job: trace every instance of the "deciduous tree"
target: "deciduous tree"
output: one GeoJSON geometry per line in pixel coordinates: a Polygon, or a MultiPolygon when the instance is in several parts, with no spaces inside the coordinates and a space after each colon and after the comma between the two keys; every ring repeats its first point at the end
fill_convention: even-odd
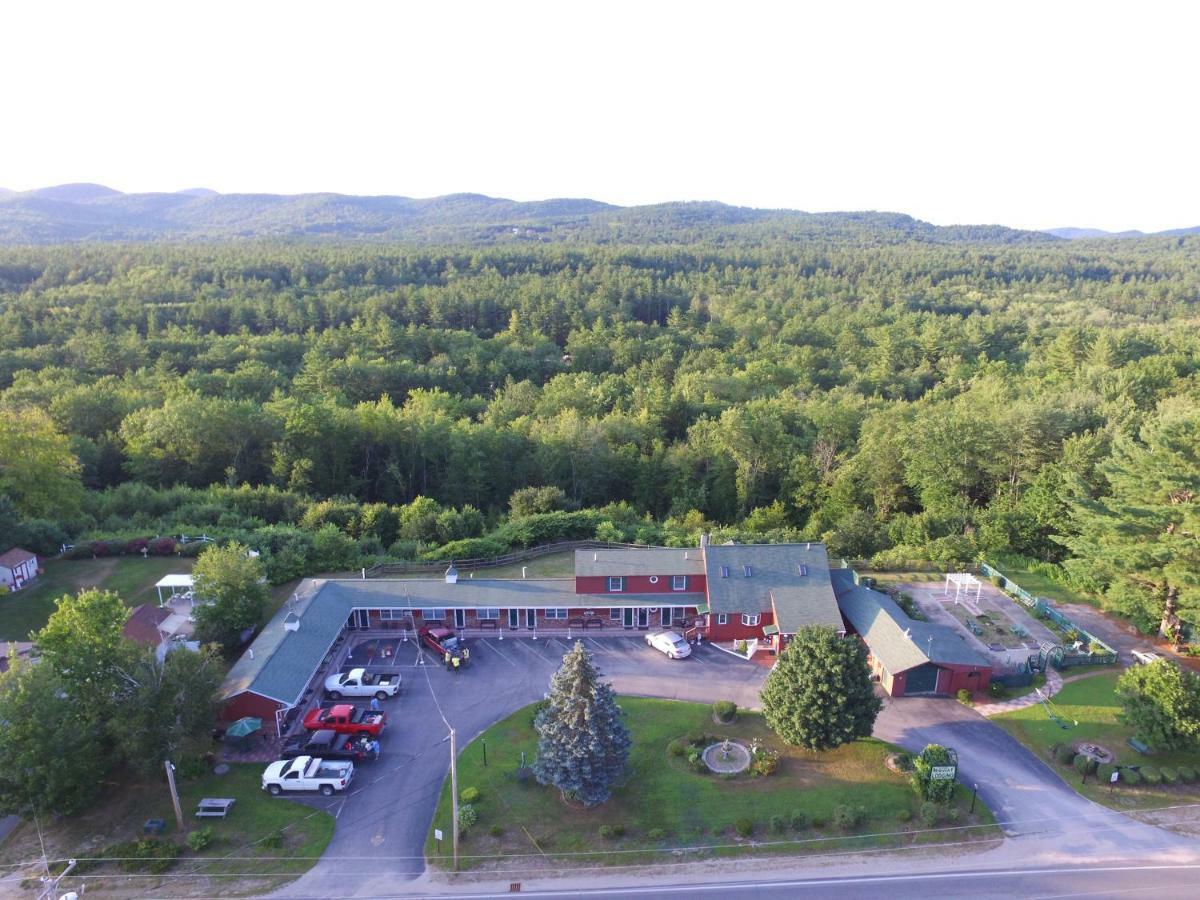
{"type": "Polygon", "coordinates": [[[237,645],[243,632],[259,624],[266,609],[268,596],[259,559],[249,557],[246,546],[236,543],[221,546],[212,546],[199,556],[193,570],[194,590],[199,605],[196,611],[196,631],[202,640],[220,643],[228,649],[237,645]]]}
{"type": "Polygon", "coordinates": [[[1182,670],[1169,660],[1159,660],[1149,665],[1137,666],[1126,671],[1117,682],[1117,695],[1122,704],[1121,720],[1135,728],[1138,736],[1154,749],[1164,751],[1200,748],[1200,674],[1182,670]]]}

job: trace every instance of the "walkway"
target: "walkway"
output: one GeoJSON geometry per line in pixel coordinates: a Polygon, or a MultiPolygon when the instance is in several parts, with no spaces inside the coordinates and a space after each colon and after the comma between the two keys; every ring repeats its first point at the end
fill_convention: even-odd
{"type": "Polygon", "coordinates": [[[1029,693],[1012,699],[978,705],[975,710],[981,715],[989,718],[1004,713],[1029,707],[1039,703],[1045,697],[1050,697],[1061,691],[1064,681],[1060,673],[1052,667],[1048,667],[1046,671],[1046,682],[1044,686],[1029,693]]]}

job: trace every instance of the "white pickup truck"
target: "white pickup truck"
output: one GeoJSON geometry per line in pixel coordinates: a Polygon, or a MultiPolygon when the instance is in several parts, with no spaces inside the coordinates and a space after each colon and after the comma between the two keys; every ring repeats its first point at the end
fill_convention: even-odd
{"type": "Polygon", "coordinates": [[[400,673],[376,673],[368,672],[363,668],[356,668],[345,672],[332,675],[327,678],[324,684],[325,693],[330,699],[338,700],[344,697],[376,697],[379,701],[399,694],[402,679],[400,673]]]}
{"type": "Polygon", "coordinates": [[[270,764],[264,772],[262,778],[262,788],[276,797],[284,791],[319,791],[326,796],[345,789],[351,783],[355,765],[350,761],[328,761],[308,756],[301,756],[293,759],[280,760],[270,764]]]}

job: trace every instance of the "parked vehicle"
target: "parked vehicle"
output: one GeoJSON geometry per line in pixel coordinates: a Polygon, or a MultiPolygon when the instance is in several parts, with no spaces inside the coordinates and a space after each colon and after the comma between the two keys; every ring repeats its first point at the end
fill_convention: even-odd
{"type": "Polygon", "coordinates": [[[285,791],[319,791],[326,796],[345,789],[351,782],[354,771],[354,763],[350,761],[329,761],[308,756],[301,756],[294,759],[285,759],[271,763],[264,772],[262,778],[262,789],[276,796],[285,791]]]}
{"type": "Polygon", "coordinates": [[[448,652],[451,659],[458,659],[465,664],[469,659],[469,653],[467,649],[466,642],[451,629],[444,626],[424,626],[419,631],[419,636],[426,646],[438,655],[439,660],[443,660],[448,652]]]}
{"type": "Polygon", "coordinates": [[[304,728],[310,731],[331,730],[339,733],[377,736],[384,730],[387,714],[366,709],[358,709],[349,704],[338,704],[327,708],[315,708],[306,715],[303,721],[304,728]]]}
{"type": "Polygon", "coordinates": [[[325,694],[331,699],[339,700],[345,697],[374,697],[381,700],[397,695],[401,689],[402,678],[399,673],[379,673],[369,672],[362,668],[354,668],[349,671],[329,676],[324,683],[325,694]]]}
{"type": "Polygon", "coordinates": [[[363,735],[346,735],[327,729],[313,732],[306,732],[291,738],[284,744],[280,754],[282,758],[287,759],[305,756],[317,757],[327,760],[345,760],[360,761],[374,757],[370,745],[373,739],[363,735]]]}
{"type": "Polygon", "coordinates": [[[1163,656],[1155,652],[1143,650],[1132,650],[1131,655],[1137,663],[1144,665],[1148,665],[1163,659],[1163,656]]]}
{"type": "Polygon", "coordinates": [[[645,635],[646,643],[651,647],[662,652],[672,659],[681,659],[690,656],[691,648],[687,641],[675,631],[664,631],[645,635]]]}

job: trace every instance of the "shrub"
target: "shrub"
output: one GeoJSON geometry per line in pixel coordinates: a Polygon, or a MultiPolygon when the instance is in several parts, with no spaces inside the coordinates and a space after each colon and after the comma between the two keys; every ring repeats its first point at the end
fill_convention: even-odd
{"type": "Polygon", "coordinates": [[[770,750],[759,750],[753,757],[749,770],[752,775],[757,776],[768,776],[774,773],[778,768],[780,756],[778,752],[770,750]]]}
{"type": "Polygon", "coordinates": [[[267,835],[259,841],[259,845],[264,848],[271,849],[279,849],[283,847],[284,841],[284,836],[282,830],[277,829],[267,835]]]}
{"type": "Polygon", "coordinates": [[[1153,766],[1145,766],[1140,769],[1140,774],[1142,782],[1148,785],[1155,786],[1161,784],[1163,780],[1161,772],[1153,766]]]}
{"type": "Polygon", "coordinates": [[[919,817],[923,825],[930,828],[936,826],[939,820],[940,812],[938,805],[930,801],[924,801],[919,808],[919,817]]]}
{"type": "Polygon", "coordinates": [[[1174,785],[1180,780],[1177,770],[1171,767],[1160,767],[1159,773],[1163,784],[1168,785],[1174,785]]]}
{"type": "Polygon", "coordinates": [[[970,691],[964,688],[957,691],[956,696],[958,702],[968,705],[970,705],[972,701],[972,695],[970,691]]]}
{"type": "Polygon", "coordinates": [[[737,710],[737,706],[734,702],[726,700],[719,700],[713,703],[713,712],[720,721],[725,722],[731,722],[735,718],[737,710]]]}
{"type": "Polygon", "coordinates": [[[736,642],[735,649],[739,654],[746,655],[748,651],[748,645],[747,641],[743,639],[736,642]]]}
{"type": "Polygon", "coordinates": [[[736,834],[743,838],[748,837],[754,832],[754,823],[748,818],[742,817],[735,820],[733,827],[736,834]]]}
{"type": "Polygon", "coordinates": [[[1082,775],[1086,776],[1095,772],[1097,767],[1096,762],[1094,759],[1084,754],[1078,754],[1073,759],[1072,764],[1076,771],[1082,775]]]}
{"type": "Polygon", "coordinates": [[[934,767],[946,766],[953,764],[953,757],[947,748],[936,744],[929,744],[914,758],[913,772],[910,782],[914,790],[923,801],[948,802],[952,796],[955,788],[955,781],[946,779],[933,780],[932,775],[934,767]]]}
{"type": "Polygon", "coordinates": [[[791,828],[796,831],[801,831],[808,827],[809,823],[809,816],[803,811],[798,809],[792,811],[789,818],[791,828]]]}
{"type": "Polygon", "coordinates": [[[699,750],[692,750],[688,756],[688,763],[690,768],[694,771],[700,773],[704,773],[709,771],[703,760],[699,750]]]}
{"type": "Polygon", "coordinates": [[[811,822],[811,826],[815,829],[819,829],[823,828],[826,823],[824,818],[820,816],[813,816],[811,822]]]}
{"type": "Polygon", "coordinates": [[[1005,685],[997,681],[992,681],[989,683],[988,692],[990,697],[997,699],[1004,698],[1007,694],[1007,689],[1005,685]]]}
{"type": "Polygon", "coordinates": [[[460,793],[460,799],[463,803],[472,804],[476,803],[481,798],[481,793],[479,789],[475,787],[467,787],[460,793]]]}
{"type": "Polygon", "coordinates": [[[776,814],[771,816],[769,822],[770,829],[773,833],[780,834],[785,832],[787,828],[787,822],[783,815],[776,814]]]}
{"type": "Polygon", "coordinates": [[[666,830],[660,827],[657,827],[647,830],[647,838],[653,841],[663,841],[666,836],[666,830]]]}
{"type": "Polygon", "coordinates": [[[504,828],[498,824],[493,824],[489,829],[489,833],[494,837],[498,837],[502,836],[504,832],[504,828]]]}
{"type": "Polygon", "coordinates": [[[612,826],[607,824],[599,826],[599,834],[602,838],[609,839],[614,838],[615,834],[612,826]]]}
{"type": "Polygon", "coordinates": [[[1097,765],[1096,772],[1097,780],[1102,783],[1108,783],[1111,779],[1112,774],[1115,770],[1115,767],[1109,764],[1097,765]]]}
{"type": "Polygon", "coordinates": [[[866,811],[864,807],[840,804],[834,807],[832,815],[832,824],[837,828],[848,831],[858,827],[866,818],[866,811]]]}
{"type": "Polygon", "coordinates": [[[533,780],[534,777],[532,768],[528,766],[522,766],[516,770],[515,777],[519,784],[526,785],[530,784],[533,780]]]}
{"type": "Polygon", "coordinates": [[[470,802],[459,805],[458,816],[459,827],[461,831],[465,831],[472,827],[478,821],[478,814],[474,806],[470,802]]]}
{"type": "Polygon", "coordinates": [[[1124,783],[1131,786],[1135,786],[1141,784],[1143,780],[1139,771],[1135,769],[1126,768],[1120,770],[1120,782],[1124,783]]]}
{"type": "Polygon", "coordinates": [[[626,833],[626,829],[624,825],[619,823],[612,826],[613,834],[617,837],[623,837],[626,833]]]}
{"type": "Polygon", "coordinates": [[[177,844],[157,838],[144,838],[138,840],[119,843],[106,848],[102,855],[111,858],[117,859],[119,868],[127,872],[146,872],[157,874],[164,872],[172,867],[182,848],[177,844]]]}
{"type": "Polygon", "coordinates": [[[957,824],[961,820],[962,812],[959,808],[955,807],[948,808],[946,813],[948,821],[953,824],[957,824]]]}
{"type": "Polygon", "coordinates": [[[677,738],[669,742],[667,748],[669,756],[676,757],[682,757],[687,753],[688,745],[683,739],[677,738]]]}
{"type": "Polygon", "coordinates": [[[1197,779],[1197,770],[1190,766],[1184,765],[1177,768],[1178,775],[1181,781],[1186,784],[1193,784],[1197,779]]]}
{"type": "Polygon", "coordinates": [[[1057,762],[1063,765],[1071,765],[1077,754],[1075,748],[1069,744],[1065,744],[1058,747],[1055,753],[1055,758],[1057,762]]]}
{"type": "Polygon", "coordinates": [[[898,812],[897,819],[901,822],[909,822],[912,817],[911,811],[907,809],[903,809],[898,812]]]}
{"type": "Polygon", "coordinates": [[[187,838],[187,843],[190,849],[194,852],[199,852],[207,848],[213,842],[213,830],[211,826],[206,826],[190,833],[187,838]]]}

